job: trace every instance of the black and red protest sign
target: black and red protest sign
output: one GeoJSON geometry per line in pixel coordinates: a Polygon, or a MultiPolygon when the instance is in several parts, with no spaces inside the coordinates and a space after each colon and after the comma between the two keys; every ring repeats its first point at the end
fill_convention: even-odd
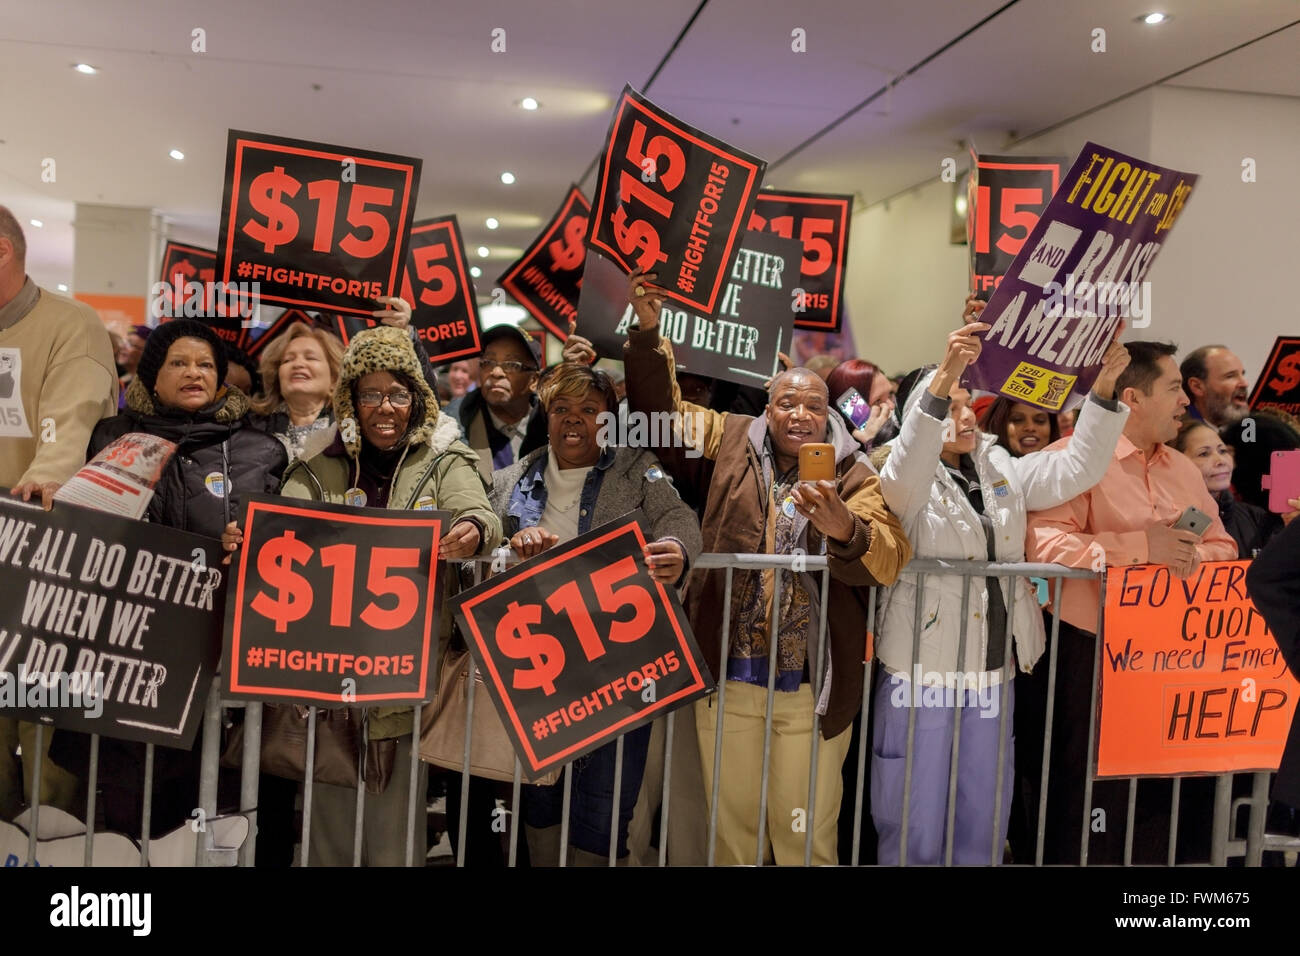
{"type": "Polygon", "coordinates": [[[220,543],[211,538],[60,501],[49,511],[22,503],[0,487],[0,643],[0,714],[84,733],[188,749],[197,733],[220,654],[220,617],[226,584],[220,543]]]}
{"type": "Polygon", "coordinates": [[[398,511],[303,502],[271,495],[249,495],[242,521],[245,542],[234,558],[227,600],[224,648],[223,693],[235,698],[283,701],[314,705],[408,703],[429,700],[435,689],[430,680],[430,662],[436,649],[440,599],[436,560],[440,537],[451,516],[441,511],[398,511]]]}
{"type": "Polygon", "coordinates": [[[1272,408],[1293,415],[1300,415],[1300,336],[1283,336],[1277,338],[1251,393],[1249,405],[1251,409],[1272,408]]]}
{"type": "Polygon", "coordinates": [[[545,228],[524,253],[499,279],[500,285],[548,331],[562,340],[567,338],[569,322],[576,318],[586,256],[586,238],[592,206],[576,185],[571,185],[565,200],[545,228]]]}
{"type": "MultiPolygon", "coordinates": [[[[413,225],[409,250],[401,286],[401,295],[412,307],[411,326],[417,330],[431,363],[439,364],[478,354],[481,350],[481,327],[475,292],[456,216],[448,216],[419,222],[413,225]]],[[[339,316],[339,332],[346,344],[360,330],[378,325],[378,319],[339,316]]]]}
{"type": "Polygon", "coordinates": [[[256,305],[237,285],[226,288],[219,286],[215,280],[216,254],[213,250],[168,240],[164,248],[160,279],[151,308],[160,323],[176,318],[192,318],[210,325],[222,340],[244,350],[249,345],[250,323],[244,319],[255,316],[256,305]]]}
{"type": "Polygon", "coordinates": [[[314,326],[314,320],[302,309],[292,308],[285,310],[264,330],[246,346],[245,350],[251,357],[255,358],[260,355],[261,351],[290,326],[295,322],[300,322],[310,327],[314,326]]]}
{"type": "Polygon", "coordinates": [[[638,267],[657,274],[657,282],[671,298],[691,307],[694,313],[711,318],[718,307],[767,163],[676,119],[627,86],[615,109],[601,160],[592,218],[586,243],[611,258],[627,273],[638,267]]]}
{"type": "Polygon", "coordinates": [[[532,779],[712,690],[712,681],[674,591],[650,578],[641,553],[646,541],[643,513],[638,510],[548,551],[453,599],[457,621],[518,754],[524,774],[532,779]]]}
{"type": "Polygon", "coordinates": [[[967,202],[967,231],[970,253],[971,288],[985,300],[998,284],[1034,228],[1060,183],[1063,169],[1067,167],[1067,157],[1006,156],[978,155],[972,150],[967,202]]]}
{"type": "Polygon", "coordinates": [[[421,171],[421,159],[233,130],[229,132],[216,271],[219,282],[258,282],[260,301],[286,306],[321,307],[348,314],[367,315],[376,308],[373,299],[398,293],[421,171]]]}
{"type": "MultiPolygon", "coordinates": [[[[803,251],[799,243],[767,232],[749,231],[745,236],[716,315],[711,320],[665,303],[660,309],[660,335],[671,341],[678,370],[758,387],[781,371],[779,353],[791,351],[800,262],[803,251]]],[[[636,317],[627,297],[627,277],[611,262],[592,250],[588,256],[578,319],[578,333],[589,339],[598,355],[621,360],[628,331],[636,317]]]]}
{"type": "Polygon", "coordinates": [[[824,331],[838,331],[841,325],[850,221],[854,199],[852,195],[840,195],[764,190],[758,194],[748,225],[749,230],[770,232],[787,239],[796,239],[803,244],[803,253],[796,286],[803,291],[795,303],[795,328],[824,331]]]}

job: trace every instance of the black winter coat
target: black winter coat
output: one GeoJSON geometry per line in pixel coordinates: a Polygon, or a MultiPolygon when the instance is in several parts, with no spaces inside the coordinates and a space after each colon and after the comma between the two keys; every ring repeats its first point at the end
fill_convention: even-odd
{"type": "MultiPolygon", "coordinates": [[[[1300,520],[1294,520],[1273,538],[1248,569],[1246,580],[1247,590],[1254,604],[1266,621],[1293,676],[1300,680],[1300,557],[1300,520]]],[[[1300,710],[1296,711],[1273,786],[1272,798],[1300,809],[1300,710]]]]}
{"type": "Polygon", "coordinates": [[[123,435],[136,430],[164,438],[179,446],[160,479],[145,516],[148,521],[218,539],[226,523],[239,518],[243,495],[252,492],[276,493],[288,456],[281,441],[251,425],[247,396],[231,387],[213,404],[190,416],[176,411],[159,412],[138,378],[127,391],[127,407],[118,415],[100,422],[93,431],[88,451],[89,458],[123,435]],[[231,494],[218,494],[229,486],[231,494]]]}
{"type": "MultiPolygon", "coordinates": [[[[239,519],[244,493],[277,491],[288,456],[280,440],[250,426],[248,397],[230,386],[216,402],[192,415],[158,411],[142,383],[137,378],[127,390],[127,407],[116,416],[101,421],[93,431],[88,451],[89,458],[120,436],[136,430],[177,442],[178,449],[163,471],[145,515],[148,521],[218,539],[227,521],[239,519]]],[[[202,733],[202,728],[190,752],[159,746],[155,753],[152,835],[161,835],[181,825],[197,802],[202,733]]],[[[108,806],[136,803],[142,799],[145,745],[102,737],[100,744],[98,783],[105,790],[108,806]]],[[[88,774],[89,735],[59,731],[52,737],[50,758],[85,780],[88,774]]],[[[140,836],[139,818],[134,814],[129,821],[116,821],[116,826],[134,837],[140,836]]]]}

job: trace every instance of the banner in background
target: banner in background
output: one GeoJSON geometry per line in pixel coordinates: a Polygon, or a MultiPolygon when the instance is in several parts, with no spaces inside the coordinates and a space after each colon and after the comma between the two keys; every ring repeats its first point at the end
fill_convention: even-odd
{"type": "Polygon", "coordinates": [[[263,329],[257,337],[249,342],[245,350],[252,358],[257,359],[262,351],[284,331],[295,322],[301,322],[312,328],[315,324],[312,318],[303,309],[291,308],[283,311],[267,328],[263,329]]]}
{"type": "Polygon", "coordinates": [[[1300,686],[1292,676],[1267,625],[1246,592],[1244,583],[1249,561],[1202,563],[1188,580],[1173,577],[1167,567],[1153,564],[1108,570],[1101,671],[1097,771],[1099,777],[1170,775],[1276,769],[1289,732],[1300,686]]]}
{"type": "Polygon", "coordinates": [[[992,326],[984,335],[981,355],[965,376],[965,384],[1055,412],[1081,403],[1100,369],[1100,361],[1122,319],[1127,318],[1131,328],[1143,328],[1150,319],[1152,303],[1144,279],[1197,181],[1196,175],[1161,167],[1091,142],[1087,143],[995,290],[981,318],[992,326]]]}
{"type": "Polygon", "coordinates": [[[587,245],[613,260],[627,274],[637,267],[657,275],[657,283],[671,298],[708,318],[720,308],[727,277],[738,253],[767,163],[684,123],[650,103],[628,85],[614,111],[601,160],[587,245]]]}
{"type": "Polygon", "coordinates": [[[273,495],[249,495],[241,523],[245,538],[231,568],[232,582],[226,605],[222,689],[228,697],[330,706],[414,703],[432,697],[431,660],[437,645],[441,582],[435,572],[440,537],[450,522],[451,513],[432,510],[432,500],[416,502],[416,511],[402,511],[301,502],[273,495]]]}
{"type": "Polygon", "coordinates": [[[748,224],[750,230],[767,231],[788,239],[796,239],[804,245],[798,279],[790,288],[802,290],[796,302],[795,329],[836,332],[841,327],[849,232],[854,196],[799,192],[763,190],[758,193],[748,224]]]}
{"type": "Polygon", "coordinates": [[[21,504],[0,488],[0,638],[0,713],[80,732],[187,749],[195,738],[218,659],[225,583],[218,540],[62,502],[49,511],[21,504]]]}
{"type": "Polygon", "coordinates": [[[257,304],[241,293],[237,287],[227,290],[220,290],[215,281],[216,254],[213,250],[168,240],[164,248],[160,279],[151,302],[151,311],[161,324],[176,318],[191,318],[211,326],[222,340],[240,349],[246,349],[250,339],[250,322],[244,320],[256,318],[257,304]]]}
{"type": "Polygon", "coordinates": [[[589,226],[591,204],[576,185],[571,185],[564,201],[546,227],[522,255],[499,279],[500,285],[552,334],[563,340],[567,338],[569,322],[576,317],[587,251],[586,236],[589,226]]]}
{"type": "Polygon", "coordinates": [[[229,134],[216,269],[218,282],[257,282],[262,303],[317,308],[366,317],[377,308],[374,298],[398,294],[417,194],[422,161],[415,158],[232,130],[229,134]]]}
{"type": "Polygon", "coordinates": [[[1007,156],[977,155],[972,149],[967,206],[967,235],[970,253],[971,289],[986,301],[1023,246],[1059,185],[1066,157],[1007,156]]]}
{"type": "MultiPolygon", "coordinates": [[[[401,288],[401,296],[412,305],[411,325],[417,332],[432,364],[439,364],[478,354],[481,350],[481,325],[474,288],[456,216],[446,216],[414,223],[401,288]]],[[[339,316],[340,334],[346,345],[359,330],[379,325],[378,319],[339,316]]]]}
{"type": "Polygon", "coordinates": [[[1251,409],[1273,408],[1300,417],[1300,336],[1280,336],[1275,342],[1251,393],[1249,405],[1251,409]]]}
{"type": "MultiPolygon", "coordinates": [[[[665,302],[660,311],[661,335],[671,340],[679,370],[759,387],[781,369],[776,353],[790,352],[795,314],[792,308],[802,252],[800,243],[767,233],[747,231],[714,318],[706,318],[665,302]]],[[[628,278],[615,264],[591,250],[586,266],[583,294],[579,304],[578,333],[590,339],[599,355],[621,360],[628,327],[636,318],[627,297],[628,278]]]]}
{"type": "Polygon", "coordinates": [[[523,563],[452,599],[457,620],[529,780],[539,776],[711,691],[713,684],[674,590],[650,578],[641,552],[646,542],[643,513],[637,510],[523,563]]]}

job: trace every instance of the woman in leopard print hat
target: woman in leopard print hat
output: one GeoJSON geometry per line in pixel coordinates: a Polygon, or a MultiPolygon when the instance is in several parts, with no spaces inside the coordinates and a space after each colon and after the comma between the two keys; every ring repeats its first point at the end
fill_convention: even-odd
{"type": "MultiPolygon", "coordinates": [[[[488,553],[501,541],[501,524],[488,502],[487,490],[477,471],[475,453],[461,441],[457,422],[439,413],[438,403],[423,374],[407,331],[382,325],[357,333],[344,354],[332,404],[337,434],[324,452],[289,465],[281,491],[284,496],[328,503],[395,510],[443,510],[453,515],[440,544],[439,558],[461,558],[488,553]]],[[[371,748],[396,745],[392,776],[382,794],[367,793],[364,805],[362,865],[404,865],[408,791],[410,787],[412,709],[378,707],[366,714],[371,748]]],[[[313,786],[309,858],[312,865],[352,865],[356,790],[317,782],[313,786]]],[[[424,826],[416,826],[416,860],[424,858],[424,826]]],[[[444,612],[439,646],[450,638],[450,614],[444,612]]],[[[243,539],[238,530],[224,539],[229,549],[243,539]]],[[[414,792],[424,794],[422,780],[414,792]]],[[[420,763],[421,777],[428,766],[420,763]]]]}

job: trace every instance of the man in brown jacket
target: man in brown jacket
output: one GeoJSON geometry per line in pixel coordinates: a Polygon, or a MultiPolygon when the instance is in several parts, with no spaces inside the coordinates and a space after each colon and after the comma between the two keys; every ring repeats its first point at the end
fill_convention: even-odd
{"type": "MultiPolygon", "coordinates": [[[[912,553],[898,520],[887,511],[876,472],[830,407],[825,381],[805,368],[786,371],[772,381],[765,415],[759,418],[715,412],[681,400],[670,343],[658,335],[662,290],[652,285],[655,275],[632,274],[628,294],[639,319],[624,349],[628,401],[631,414],[678,414],[675,447],[654,449],[676,481],[697,486],[707,500],[702,526],[705,552],[792,555],[790,571],[780,570],[780,609],[772,614],[775,571],[736,571],[727,607],[725,570],[693,571],[688,587],[687,610],[696,639],[716,679],[724,679],[725,719],[718,812],[717,863],[754,863],[762,829],[777,864],[803,864],[806,829],[812,827],[814,864],[836,864],[836,829],[842,789],[841,770],[862,696],[869,586],[892,584],[912,553]],[[824,442],[834,445],[836,480],[811,484],[798,482],[798,449],[804,442],[824,442]],[[758,819],[770,660],[777,661],[765,826],[758,819]],[[802,572],[799,555],[827,555],[831,578],[826,592],[829,654],[818,646],[822,576],[802,572]],[[821,718],[813,820],[807,819],[814,713],[821,718]],[[769,650],[771,621],[779,628],[775,655],[769,650]]],[[[711,794],[718,694],[695,704],[705,790],[711,794]]]]}

